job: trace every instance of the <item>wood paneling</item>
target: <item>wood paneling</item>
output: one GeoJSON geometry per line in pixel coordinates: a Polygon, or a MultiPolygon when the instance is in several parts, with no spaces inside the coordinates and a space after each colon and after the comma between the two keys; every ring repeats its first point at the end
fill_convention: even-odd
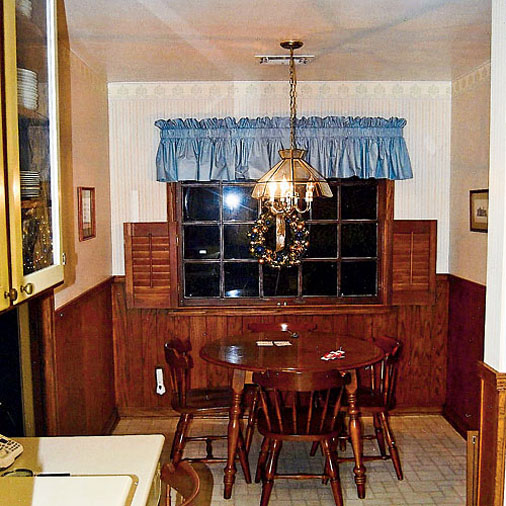
{"type": "Polygon", "coordinates": [[[101,434],[110,424],[115,412],[114,380],[113,375],[114,365],[112,335],[111,280],[108,279],[54,312],[54,338],[47,333],[45,354],[47,358],[44,376],[47,382],[46,394],[50,409],[48,413],[50,418],[47,428],[48,435],[84,435],[101,434]]]}
{"type": "Polygon", "coordinates": [[[397,307],[386,307],[376,306],[348,308],[339,306],[316,307],[250,308],[233,308],[223,309],[197,308],[145,310],[127,307],[124,278],[117,278],[113,284],[113,325],[115,356],[115,377],[118,409],[122,412],[140,409],[163,409],[169,405],[168,396],[160,397],[155,392],[155,366],[162,366],[166,372],[163,356],[163,345],[170,336],[191,341],[195,363],[193,378],[193,387],[219,386],[229,384],[230,371],[209,364],[200,359],[198,352],[203,344],[220,336],[246,333],[248,323],[255,321],[286,321],[287,317],[292,321],[315,322],[318,326],[318,330],[342,333],[366,339],[383,334],[398,338],[403,344],[400,361],[397,395],[397,407],[402,410],[441,412],[445,397],[448,288],[447,276],[438,276],[435,305],[423,306],[417,305],[397,307]]]}
{"type": "Polygon", "coordinates": [[[464,436],[468,430],[478,429],[480,403],[479,399],[480,389],[480,382],[478,374],[478,361],[483,360],[484,340],[485,301],[486,287],[454,276],[450,276],[449,283],[450,292],[449,301],[448,348],[451,352],[448,356],[448,367],[447,390],[445,405],[445,415],[459,432],[464,436]]]}
{"type": "Polygon", "coordinates": [[[480,379],[481,404],[480,413],[480,433],[478,491],[478,506],[504,506],[504,489],[506,445],[506,373],[500,373],[480,361],[478,367],[480,379]]]}

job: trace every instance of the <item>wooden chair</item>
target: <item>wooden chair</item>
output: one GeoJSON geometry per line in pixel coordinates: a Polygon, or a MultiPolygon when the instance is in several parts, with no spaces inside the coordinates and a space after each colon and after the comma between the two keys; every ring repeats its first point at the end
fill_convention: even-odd
{"type": "MultiPolygon", "coordinates": [[[[310,332],[317,329],[317,324],[310,322],[306,323],[302,322],[271,322],[267,323],[261,322],[252,322],[247,325],[249,332],[287,332],[289,337],[298,338],[301,332],[310,332]]],[[[249,414],[245,434],[245,443],[247,452],[249,453],[254,432],[258,407],[258,394],[255,392],[250,392],[250,396],[251,398],[247,404],[249,405],[249,414]]]]}
{"type": "MultiPolygon", "coordinates": [[[[396,443],[388,421],[388,412],[394,405],[394,393],[396,378],[396,365],[401,343],[391,337],[374,337],[374,343],[382,349],[385,354],[384,359],[380,362],[360,371],[360,382],[357,394],[358,405],[363,416],[372,416],[375,433],[363,435],[363,439],[370,440],[376,439],[379,448],[380,456],[364,456],[364,460],[392,460],[398,480],[404,479],[399,455],[396,443]],[[388,447],[388,455],[385,448],[388,447]]],[[[348,433],[344,433],[339,436],[340,441],[345,445],[349,438],[348,433]]],[[[315,454],[318,442],[314,442],[311,452],[311,456],[315,454]]],[[[342,411],[347,411],[347,404],[345,399],[341,406],[342,411]]],[[[354,460],[352,459],[340,459],[344,460],[354,460]]]]}
{"type": "Polygon", "coordinates": [[[273,480],[277,478],[286,478],[299,479],[318,478],[324,480],[329,477],[336,505],[342,506],[343,502],[336,450],[332,442],[340,433],[338,418],[344,383],[344,377],[337,371],[330,371],[322,373],[284,373],[268,371],[263,374],[255,373],[252,380],[259,385],[260,407],[258,417],[258,430],[264,436],[258,461],[255,481],[263,480],[261,506],[268,504],[273,486],[273,480]],[[287,440],[294,441],[317,441],[321,444],[325,458],[325,467],[322,474],[277,474],[277,465],[282,443],[287,440]],[[324,402],[315,402],[320,398],[324,402]]]}
{"type": "Polygon", "coordinates": [[[171,463],[163,465],[161,472],[161,480],[166,486],[166,501],[164,506],[171,506],[171,490],[175,490],[175,504],[178,506],[189,506],[193,504],[199,493],[200,489],[200,479],[197,473],[189,463],[185,462],[180,462],[176,469],[171,463]]]}
{"type": "MultiPolygon", "coordinates": [[[[225,387],[220,387],[201,389],[191,389],[191,370],[193,366],[190,343],[185,343],[178,339],[173,339],[165,344],[165,358],[168,365],[171,388],[171,407],[180,414],[170,454],[170,461],[175,469],[181,460],[185,446],[188,441],[205,441],[207,454],[205,458],[198,458],[184,459],[195,462],[226,462],[226,458],[213,457],[212,440],[227,439],[227,435],[205,435],[188,437],[187,434],[194,415],[207,415],[228,414],[231,406],[232,398],[232,389],[225,387]]],[[[238,445],[238,454],[247,484],[252,482],[242,433],[240,430],[238,445]]]]}

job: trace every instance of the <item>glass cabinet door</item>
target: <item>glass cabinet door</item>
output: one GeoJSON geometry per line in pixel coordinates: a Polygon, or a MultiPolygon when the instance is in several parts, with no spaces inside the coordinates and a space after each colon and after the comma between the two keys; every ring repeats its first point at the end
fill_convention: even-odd
{"type": "MultiPolygon", "coordinates": [[[[0,311],[6,309],[10,304],[9,264],[7,234],[6,196],[6,183],[4,173],[3,140],[3,136],[0,134],[0,311]]],[[[2,117],[2,102],[0,99],[0,117],[2,117]]],[[[0,83],[0,98],[2,95],[1,81],[0,83]]]]}
{"type": "Polygon", "coordinates": [[[59,173],[56,53],[56,25],[54,0],[4,0],[5,76],[7,154],[11,256],[12,287],[18,291],[16,303],[55,284],[63,279],[60,244],[59,173]]]}

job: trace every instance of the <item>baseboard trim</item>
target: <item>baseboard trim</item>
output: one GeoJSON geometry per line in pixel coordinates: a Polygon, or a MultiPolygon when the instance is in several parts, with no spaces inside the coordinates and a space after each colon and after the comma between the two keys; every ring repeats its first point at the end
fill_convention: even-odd
{"type": "Polygon", "coordinates": [[[445,405],[443,409],[443,415],[453,428],[465,439],[467,438],[467,431],[470,430],[469,424],[464,420],[462,418],[456,411],[449,406],[445,405]]]}
{"type": "MultiPolygon", "coordinates": [[[[164,418],[179,417],[179,414],[171,408],[164,407],[156,408],[130,407],[117,408],[119,418],[145,417],[148,418],[164,418]]],[[[440,415],[444,413],[441,407],[402,407],[390,411],[390,416],[410,416],[433,415],[440,415]]],[[[213,418],[224,419],[229,418],[225,415],[213,415],[215,416],[206,415],[201,418],[213,418]]],[[[195,418],[200,418],[197,414],[195,418]]]]}
{"type": "Polygon", "coordinates": [[[443,415],[443,408],[440,406],[432,406],[430,407],[403,407],[395,408],[389,411],[389,416],[409,416],[432,415],[443,415]]]}

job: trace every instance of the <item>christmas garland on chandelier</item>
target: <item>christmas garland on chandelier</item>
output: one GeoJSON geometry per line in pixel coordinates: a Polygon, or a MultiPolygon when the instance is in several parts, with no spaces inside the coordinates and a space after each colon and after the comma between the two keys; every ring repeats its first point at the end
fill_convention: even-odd
{"type": "Polygon", "coordinates": [[[267,263],[274,268],[288,267],[300,264],[303,257],[307,251],[309,244],[308,238],[309,231],[305,223],[296,211],[284,215],[283,219],[290,229],[292,233],[291,241],[287,243],[283,249],[279,251],[272,250],[266,246],[266,240],[265,236],[270,227],[276,224],[276,215],[268,208],[257,220],[248,234],[250,241],[250,253],[258,259],[259,263],[267,263]]]}

